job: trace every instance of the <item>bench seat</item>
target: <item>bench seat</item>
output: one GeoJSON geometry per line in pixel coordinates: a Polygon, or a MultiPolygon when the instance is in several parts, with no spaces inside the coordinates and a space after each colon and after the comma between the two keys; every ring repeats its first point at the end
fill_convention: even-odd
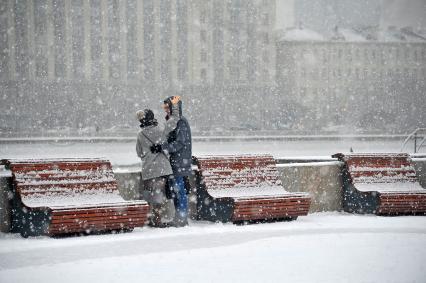
{"type": "Polygon", "coordinates": [[[48,235],[52,236],[61,234],[98,232],[116,230],[131,230],[135,227],[142,227],[147,220],[149,205],[144,201],[126,201],[120,195],[111,165],[108,160],[100,159],[77,159],[28,159],[20,160],[16,159],[2,160],[2,164],[12,171],[13,187],[13,200],[12,231],[20,233],[24,236],[48,235]]]}
{"type": "Polygon", "coordinates": [[[242,155],[240,156],[206,156],[194,158],[193,162],[197,167],[196,175],[197,191],[197,213],[199,219],[214,221],[231,222],[252,221],[274,219],[284,219],[293,220],[302,215],[307,215],[310,205],[310,196],[306,193],[293,193],[285,191],[281,184],[280,175],[276,168],[275,160],[269,155],[242,155]]]}
{"type": "MultiPolygon", "coordinates": [[[[231,197],[237,199],[253,198],[284,197],[295,196],[295,194],[285,191],[282,186],[258,187],[249,187],[238,186],[231,188],[226,188],[210,190],[210,195],[217,198],[226,197],[231,197]]],[[[303,196],[307,196],[304,193],[303,196]]]]}
{"type": "Polygon", "coordinates": [[[340,153],[332,156],[344,162],[343,172],[343,202],[344,210],[348,212],[365,213],[374,213],[378,215],[389,215],[426,214],[426,190],[419,184],[415,170],[407,153],[358,153],[344,154],[340,153]]]}
{"type": "Polygon", "coordinates": [[[418,193],[422,194],[426,191],[419,183],[415,182],[396,182],[392,183],[357,183],[356,187],[359,191],[364,192],[369,192],[392,193],[408,193],[413,194],[418,193]]]}

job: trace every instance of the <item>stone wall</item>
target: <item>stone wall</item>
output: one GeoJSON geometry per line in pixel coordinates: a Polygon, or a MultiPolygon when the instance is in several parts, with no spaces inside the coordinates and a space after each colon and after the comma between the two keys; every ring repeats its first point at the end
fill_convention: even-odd
{"type": "Polygon", "coordinates": [[[294,192],[308,192],[312,199],[310,212],[335,211],[342,211],[342,198],[341,187],[342,189],[341,169],[342,163],[335,161],[329,162],[296,163],[282,164],[277,164],[278,168],[281,173],[281,179],[284,187],[287,191],[294,192]]]}
{"type": "Polygon", "coordinates": [[[414,167],[415,167],[418,179],[419,179],[419,183],[426,189],[426,158],[413,158],[414,167]]]}

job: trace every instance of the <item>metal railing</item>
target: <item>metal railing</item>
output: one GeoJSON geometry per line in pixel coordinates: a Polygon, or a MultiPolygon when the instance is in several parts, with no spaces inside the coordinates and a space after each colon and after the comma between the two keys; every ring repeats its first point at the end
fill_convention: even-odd
{"type": "Polygon", "coordinates": [[[425,144],[426,138],[426,128],[418,128],[411,133],[410,133],[404,141],[401,147],[401,152],[403,151],[409,141],[412,139],[414,140],[414,153],[415,153],[419,152],[420,148],[425,144]],[[420,138],[421,139],[419,143],[417,142],[420,138]],[[423,135],[420,134],[423,133],[423,135]]]}

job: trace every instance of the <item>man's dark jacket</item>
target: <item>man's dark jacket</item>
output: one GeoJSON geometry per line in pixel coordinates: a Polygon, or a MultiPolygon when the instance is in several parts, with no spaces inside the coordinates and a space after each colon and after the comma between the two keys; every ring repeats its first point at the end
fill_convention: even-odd
{"type": "MultiPolygon", "coordinates": [[[[186,118],[182,116],[182,105],[179,101],[179,106],[180,118],[177,124],[176,129],[169,133],[168,137],[166,142],[162,144],[162,149],[170,154],[170,161],[174,176],[187,176],[191,175],[192,146],[192,142],[191,131],[189,124],[186,118]]],[[[170,103],[170,111],[172,111],[170,103]]]]}

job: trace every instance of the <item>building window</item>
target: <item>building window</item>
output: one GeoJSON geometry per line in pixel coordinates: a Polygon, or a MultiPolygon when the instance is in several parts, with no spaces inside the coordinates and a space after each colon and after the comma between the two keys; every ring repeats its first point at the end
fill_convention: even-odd
{"type": "Polygon", "coordinates": [[[137,30],[137,9],[136,11],[137,0],[128,0],[126,10],[127,16],[126,14],[127,38],[127,78],[133,80],[138,79],[138,63],[139,59],[137,51],[137,42],[136,38],[137,30]]]}
{"type": "Polygon", "coordinates": [[[200,56],[201,63],[202,62],[207,62],[207,52],[204,50],[202,50],[200,56]]]}
{"type": "Polygon", "coordinates": [[[202,69],[201,69],[200,73],[200,77],[202,81],[206,81],[207,79],[207,73],[205,68],[204,68],[202,69]]]}
{"type": "Polygon", "coordinates": [[[71,15],[72,29],[71,33],[72,47],[72,73],[75,78],[84,78],[84,52],[83,54],[84,46],[84,25],[82,24],[84,19],[83,16],[83,0],[76,0],[74,1],[70,1],[71,5],[71,15]]]}
{"type": "Polygon", "coordinates": [[[239,80],[239,76],[240,76],[239,72],[239,68],[234,66],[230,66],[229,68],[229,72],[231,80],[239,80]]]}
{"type": "Polygon", "coordinates": [[[40,78],[47,77],[48,67],[48,60],[46,55],[47,45],[47,17],[47,3],[44,1],[34,1],[34,29],[35,37],[34,35],[35,45],[35,75],[40,78]]]}
{"type": "Polygon", "coordinates": [[[264,63],[269,63],[269,55],[268,51],[264,50],[266,51],[263,51],[262,57],[264,63]]]}
{"type": "Polygon", "coordinates": [[[263,74],[263,80],[265,81],[269,81],[270,78],[269,71],[268,69],[264,69],[263,74]]]}
{"type": "Polygon", "coordinates": [[[325,68],[323,68],[321,74],[322,78],[325,79],[327,78],[327,69],[325,68]]]}
{"type": "MultiPolygon", "coordinates": [[[[8,26],[7,21],[8,21],[7,16],[8,9],[7,8],[7,3],[4,1],[0,3],[0,46],[7,46],[8,42],[7,35],[8,26]]],[[[8,63],[9,59],[8,54],[8,50],[5,48],[0,48],[0,80],[7,79],[9,75],[8,63]]]]}
{"type": "Polygon", "coordinates": [[[412,71],[411,75],[413,78],[417,78],[417,73],[418,73],[416,68],[413,68],[412,71]]]}
{"type": "MultiPolygon", "coordinates": [[[[155,64],[154,60],[155,56],[154,28],[155,19],[154,14],[154,4],[153,0],[149,1],[148,0],[143,2],[143,33],[144,31],[143,40],[143,71],[144,79],[148,81],[153,81],[155,77],[155,64]]],[[[179,40],[177,44],[178,53],[179,51],[179,40]]],[[[178,76],[182,73],[178,72],[178,76]]],[[[180,70],[178,64],[178,70],[180,70]]]]}
{"type": "Polygon", "coordinates": [[[115,79],[119,79],[121,76],[120,68],[121,60],[121,56],[120,51],[121,47],[120,38],[120,34],[119,1],[117,0],[110,0],[108,3],[109,7],[108,12],[108,40],[109,70],[110,78],[115,79]]]}
{"type": "Polygon", "coordinates": [[[262,16],[262,25],[267,26],[269,25],[269,15],[268,13],[264,13],[262,16]]]}
{"type": "Polygon", "coordinates": [[[65,3],[60,0],[54,0],[52,4],[53,4],[53,23],[54,47],[55,53],[55,77],[59,78],[63,78],[66,76],[65,61],[66,52],[65,39],[65,25],[64,21],[65,13],[65,3]]]}
{"type": "Polygon", "coordinates": [[[405,52],[405,59],[408,60],[410,59],[410,56],[409,51],[406,47],[405,52]]]}
{"type": "Polygon", "coordinates": [[[207,13],[205,9],[201,9],[200,14],[200,23],[205,24],[206,22],[206,17],[207,13]]]}
{"type": "Polygon", "coordinates": [[[327,61],[327,54],[325,50],[323,50],[322,53],[323,63],[326,63],[327,61]]]}
{"type": "Polygon", "coordinates": [[[351,50],[347,50],[346,57],[347,61],[350,62],[352,61],[352,51],[351,50]]]}
{"type": "MultiPolygon", "coordinates": [[[[101,10],[101,5],[100,1],[90,1],[90,43],[91,53],[90,51],[91,59],[91,74],[92,78],[96,79],[100,79],[102,76],[102,31],[101,33],[102,28],[101,17],[102,19],[101,10]]],[[[57,0],[59,2],[63,3],[63,1],[57,0]]],[[[62,17],[58,20],[62,21],[62,17]]]]}
{"type": "Polygon", "coordinates": [[[360,49],[356,49],[355,54],[356,61],[357,60],[361,59],[360,58],[360,49]]]}
{"type": "Polygon", "coordinates": [[[262,39],[263,37],[263,43],[265,44],[269,44],[269,35],[267,32],[263,33],[262,39]]]}
{"type": "Polygon", "coordinates": [[[29,63],[28,44],[27,36],[28,32],[28,27],[27,6],[26,1],[12,1],[13,3],[14,22],[15,30],[15,46],[14,44],[15,52],[15,62],[16,74],[20,77],[28,77],[29,71],[28,67],[29,63]]]}
{"type": "Polygon", "coordinates": [[[206,30],[201,30],[200,33],[200,38],[201,42],[206,42],[207,40],[206,30]]]}
{"type": "Polygon", "coordinates": [[[318,79],[319,72],[317,68],[313,68],[311,72],[311,75],[312,79],[316,80],[317,79],[318,79]]]}

